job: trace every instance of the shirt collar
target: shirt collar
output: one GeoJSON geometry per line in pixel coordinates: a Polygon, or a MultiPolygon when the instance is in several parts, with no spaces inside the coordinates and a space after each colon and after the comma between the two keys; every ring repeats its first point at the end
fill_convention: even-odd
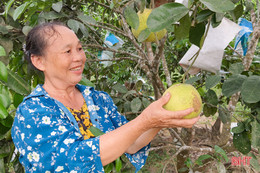
{"type": "MultiPolygon", "coordinates": [[[[31,94],[25,97],[24,100],[25,100],[32,97],[36,97],[45,96],[50,97],[48,93],[46,91],[42,86],[43,86],[42,84],[38,84],[35,89],[31,92],[31,94]]],[[[83,93],[89,91],[89,95],[90,94],[94,91],[94,88],[93,87],[85,86],[80,84],[76,84],[76,88],[78,88],[81,93],[83,93]]]]}

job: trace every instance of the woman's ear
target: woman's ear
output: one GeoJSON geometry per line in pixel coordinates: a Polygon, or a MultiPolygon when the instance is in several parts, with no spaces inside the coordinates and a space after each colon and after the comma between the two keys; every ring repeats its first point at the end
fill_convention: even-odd
{"type": "Polygon", "coordinates": [[[32,54],[31,57],[31,61],[32,63],[38,70],[43,71],[45,70],[44,59],[42,56],[37,56],[32,54]]]}

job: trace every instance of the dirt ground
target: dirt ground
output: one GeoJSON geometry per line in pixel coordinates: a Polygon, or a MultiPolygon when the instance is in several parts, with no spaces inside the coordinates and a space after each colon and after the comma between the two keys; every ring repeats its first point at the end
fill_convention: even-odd
{"type": "MultiPolygon", "coordinates": [[[[181,172],[198,173],[229,173],[260,173],[260,170],[252,169],[252,165],[243,165],[243,164],[235,166],[231,163],[233,157],[239,158],[239,157],[243,158],[244,156],[239,153],[235,151],[227,154],[229,160],[227,162],[223,160],[225,159],[219,161],[215,159],[209,159],[203,162],[203,165],[199,167],[193,164],[195,160],[201,155],[205,154],[209,154],[214,155],[211,153],[194,151],[189,153],[187,159],[190,161],[186,162],[194,165],[192,169],[188,170],[187,166],[182,169],[176,170],[176,157],[173,156],[182,144],[175,138],[174,140],[167,129],[162,129],[159,133],[154,139],[151,143],[151,150],[148,158],[146,163],[144,167],[141,171],[143,173],[177,173],[181,172]]],[[[192,145],[198,145],[200,143],[206,142],[210,138],[211,128],[214,123],[216,119],[215,117],[208,117],[202,116],[196,124],[194,128],[199,130],[199,136],[200,140],[195,141],[192,145]]],[[[260,164],[260,159],[258,159],[258,163],[260,164]]]]}

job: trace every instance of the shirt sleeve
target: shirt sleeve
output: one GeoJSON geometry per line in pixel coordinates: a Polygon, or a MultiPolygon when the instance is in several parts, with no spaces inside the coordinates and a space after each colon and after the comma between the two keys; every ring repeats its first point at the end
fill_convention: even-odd
{"type": "MultiPolygon", "coordinates": [[[[114,103],[112,99],[107,93],[103,92],[102,91],[103,99],[103,104],[106,105],[106,106],[108,110],[106,111],[112,122],[115,128],[117,128],[127,123],[128,121],[125,116],[122,115],[118,112],[117,107],[114,103]]],[[[150,144],[147,145],[134,154],[130,154],[126,153],[125,154],[129,160],[136,169],[136,173],[138,171],[144,166],[148,156],[149,152],[150,144]]]]}
{"type": "Polygon", "coordinates": [[[23,165],[27,173],[28,172],[42,172],[46,173],[55,172],[68,172],[72,173],[81,172],[104,172],[100,157],[99,142],[99,137],[84,140],[78,129],[74,126],[57,106],[49,105],[44,105],[41,103],[37,103],[34,101],[28,100],[21,104],[17,110],[12,129],[12,136],[14,143],[20,154],[20,161],[23,165]]]}

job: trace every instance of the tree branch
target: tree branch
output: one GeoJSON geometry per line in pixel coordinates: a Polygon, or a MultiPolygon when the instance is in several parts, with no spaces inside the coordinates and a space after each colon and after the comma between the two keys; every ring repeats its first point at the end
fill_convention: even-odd
{"type": "Polygon", "coordinates": [[[204,152],[213,153],[214,151],[215,150],[209,147],[205,148],[193,146],[183,146],[179,148],[178,151],[171,157],[173,158],[177,157],[178,154],[183,151],[188,150],[195,151],[204,152]]]}
{"type": "Polygon", "coordinates": [[[89,48],[95,48],[101,50],[105,50],[120,54],[122,54],[130,56],[135,58],[137,59],[130,59],[135,61],[138,62],[138,59],[143,59],[139,56],[125,51],[117,50],[110,48],[102,46],[95,44],[87,44],[85,45],[84,46],[84,47],[89,48]]]}
{"type": "Polygon", "coordinates": [[[115,8],[112,8],[111,10],[110,6],[107,5],[102,3],[95,0],[93,2],[108,9],[120,14],[121,14],[123,13],[115,8]]]}
{"type": "Polygon", "coordinates": [[[164,53],[164,49],[165,43],[167,37],[166,36],[162,38],[158,43],[159,43],[158,46],[158,50],[154,58],[152,63],[153,65],[153,70],[156,70],[157,73],[160,64],[160,60],[162,57],[164,53]]]}
{"type": "Polygon", "coordinates": [[[173,134],[172,137],[176,137],[181,142],[182,146],[186,146],[186,144],[184,142],[181,137],[178,134],[173,128],[168,128],[169,131],[170,131],[170,134],[173,134]],[[173,136],[174,135],[174,136],[173,136]]]}

